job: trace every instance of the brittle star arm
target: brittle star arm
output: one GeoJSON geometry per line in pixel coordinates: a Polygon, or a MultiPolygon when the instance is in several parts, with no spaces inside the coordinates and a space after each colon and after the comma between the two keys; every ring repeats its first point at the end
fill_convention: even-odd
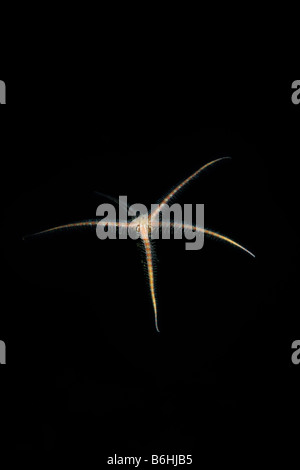
{"type": "Polygon", "coordinates": [[[114,202],[120,206],[127,210],[125,211],[127,212],[130,206],[119,199],[112,196],[98,191],[94,191],[94,194],[100,196],[101,196],[110,200],[114,202]]]}
{"type": "Polygon", "coordinates": [[[157,311],[157,303],[155,291],[155,282],[153,266],[153,253],[151,243],[148,234],[147,228],[143,227],[141,229],[141,239],[144,247],[147,266],[147,276],[149,281],[149,285],[152,302],[154,313],[156,330],[159,332],[158,324],[157,311]]]}
{"type": "Polygon", "coordinates": [[[216,163],[225,159],[230,159],[230,157],[221,157],[206,164],[196,171],[190,176],[184,180],[179,184],[161,201],[156,209],[150,214],[149,218],[152,217],[152,220],[154,220],[161,210],[163,205],[167,204],[184,186],[198,176],[203,170],[216,163]]]}
{"type": "MultiPolygon", "coordinates": [[[[255,255],[250,251],[238,243],[228,237],[208,229],[207,229],[193,225],[181,223],[180,223],[175,222],[171,223],[171,227],[176,230],[177,229],[186,231],[204,233],[202,234],[206,235],[219,239],[232,245],[244,251],[253,257],[255,257],[255,255]]],[[[159,225],[163,228],[165,224],[167,226],[168,224],[163,222],[159,225]]]]}
{"type": "MultiPolygon", "coordinates": [[[[167,228],[177,229],[180,230],[184,229],[186,231],[203,233],[203,234],[219,239],[236,247],[244,251],[254,257],[256,256],[247,249],[230,238],[208,229],[207,229],[193,225],[186,224],[173,222],[169,224],[168,222],[161,222],[153,221],[152,224],[152,229],[157,230],[167,228]]],[[[153,268],[153,253],[151,241],[149,238],[147,230],[143,227],[141,230],[141,239],[145,250],[145,254],[147,266],[147,273],[154,313],[155,319],[155,328],[159,333],[158,322],[157,303],[155,289],[155,278],[153,268]]]]}
{"type": "Polygon", "coordinates": [[[73,229],[77,229],[85,227],[89,228],[95,227],[99,224],[103,226],[111,226],[117,228],[127,228],[129,223],[114,221],[103,221],[95,219],[90,219],[92,220],[87,220],[68,224],[56,226],[36,233],[24,236],[23,239],[27,239],[35,236],[44,235],[59,231],[64,231],[73,229]]]}

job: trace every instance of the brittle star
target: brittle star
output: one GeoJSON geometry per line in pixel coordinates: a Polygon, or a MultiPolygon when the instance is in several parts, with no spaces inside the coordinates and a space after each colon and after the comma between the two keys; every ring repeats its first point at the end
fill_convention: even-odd
{"type": "MultiPolygon", "coordinates": [[[[206,164],[196,171],[190,176],[177,185],[168,195],[161,200],[153,211],[148,215],[143,214],[136,217],[129,222],[100,220],[96,219],[88,220],[62,225],[47,229],[25,237],[24,238],[47,234],[53,232],[83,227],[90,227],[101,226],[106,228],[121,229],[127,229],[130,227],[136,231],[144,249],[145,256],[146,260],[147,274],[149,281],[149,285],[154,314],[156,329],[159,333],[158,322],[157,301],[155,289],[154,264],[153,247],[151,241],[151,235],[153,229],[162,229],[170,227],[174,229],[178,229],[195,233],[196,232],[222,240],[244,251],[254,257],[256,256],[247,249],[233,240],[225,236],[213,231],[196,225],[179,222],[164,222],[159,220],[159,215],[163,208],[165,206],[173,200],[180,190],[200,174],[203,170],[216,163],[229,157],[222,157],[206,164]]],[[[99,194],[119,203],[114,197],[105,195],[102,193],[97,193],[99,194]]]]}

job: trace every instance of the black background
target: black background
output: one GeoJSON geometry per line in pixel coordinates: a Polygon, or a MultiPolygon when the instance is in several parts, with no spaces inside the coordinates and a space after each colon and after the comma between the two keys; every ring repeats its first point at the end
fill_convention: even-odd
{"type": "Polygon", "coordinates": [[[196,463],[205,459],[230,463],[257,458],[262,450],[265,463],[286,453],[282,438],[288,436],[291,453],[295,436],[293,426],[299,419],[299,368],[291,363],[291,343],[300,337],[298,298],[299,235],[298,208],[299,108],[291,103],[291,79],[265,76],[219,80],[205,78],[188,87],[166,80],[114,80],[109,87],[87,77],[49,77],[42,74],[21,81],[7,77],[7,106],[1,109],[2,281],[0,338],[7,343],[7,366],[1,368],[1,400],[6,417],[5,440],[17,449],[65,451],[70,455],[95,455],[100,467],[110,455],[192,454],[196,463]],[[138,251],[133,240],[98,240],[93,230],[76,231],[23,241],[21,236],[57,225],[94,217],[99,200],[92,191],[128,196],[129,202],[153,203],[175,185],[208,161],[224,156],[233,157],[207,170],[181,193],[177,203],[205,203],[205,226],[235,239],[257,255],[255,259],[233,247],[207,238],[201,251],[185,251],[183,241],[157,241],[158,273],[157,283],[160,335],[155,331],[152,306],[138,251]]]}

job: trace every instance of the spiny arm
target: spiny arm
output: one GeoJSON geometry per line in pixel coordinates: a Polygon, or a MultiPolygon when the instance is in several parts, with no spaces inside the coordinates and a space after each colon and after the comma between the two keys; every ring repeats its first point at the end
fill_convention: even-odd
{"type": "MultiPolygon", "coordinates": [[[[176,229],[180,229],[192,231],[196,231],[200,233],[204,233],[206,235],[211,236],[215,238],[221,239],[221,240],[239,248],[249,254],[253,257],[255,257],[255,255],[247,249],[233,240],[225,236],[213,231],[193,225],[177,223],[172,223],[171,225],[176,231],[176,229]]],[[[163,223],[160,225],[162,226],[165,224],[163,223]]]]}
{"type": "Polygon", "coordinates": [[[94,191],[94,194],[109,199],[114,202],[118,205],[124,207],[122,208],[126,209],[126,214],[130,206],[119,199],[112,196],[98,191],[94,191]]]}
{"type": "Polygon", "coordinates": [[[155,326],[157,331],[159,332],[158,324],[157,311],[157,304],[155,292],[155,287],[154,283],[155,281],[154,277],[153,264],[153,259],[150,240],[146,234],[141,234],[143,235],[141,238],[144,245],[147,265],[147,270],[149,282],[149,284],[151,296],[154,312],[155,320],[155,326]]]}
{"type": "Polygon", "coordinates": [[[153,218],[155,218],[161,209],[163,205],[167,204],[178,192],[180,190],[188,183],[198,176],[202,171],[213,164],[225,159],[230,159],[230,157],[224,157],[217,159],[210,162],[206,164],[199,169],[190,176],[183,181],[172,190],[162,201],[157,208],[157,209],[154,210],[152,214],[151,214],[153,218]]]}
{"type": "Polygon", "coordinates": [[[44,235],[59,231],[63,231],[71,229],[75,229],[85,227],[95,227],[99,224],[105,226],[109,225],[117,228],[126,226],[129,225],[125,223],[112,221],[112,222],[92,219],[93,220],[89,220],[78,222],[62,225],[56,226],[33,234],[27,235],[23,237],[23,240],[33,237],[37,236],[44,235]]]}

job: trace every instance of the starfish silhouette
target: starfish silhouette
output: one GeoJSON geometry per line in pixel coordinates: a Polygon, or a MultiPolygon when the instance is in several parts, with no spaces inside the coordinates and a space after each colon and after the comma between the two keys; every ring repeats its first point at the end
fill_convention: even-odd
{"type": "MultiPolygon", "coordinates": [[[[113,221],[93,219],[57,226],[23,237],[23,239],[58,231],[78,228],[83,227],[91,227],[100,226],[117,230],[123,229],[127,230],[129,227],[137,233],[138,240],[141,240],[141,244],[144,249],[146,264],[146,273],[149,281],[149,285],[154,313],[156,329],[159,333],[157,311],[157,302],[155,290],[154,261],[153,245],[151,241],[151,234],[153,234],[155,229],[160,230],[172,228],[174,230],[184,230],[186,234],[189,232],[198,233],[222,240],[244,251],[254,257],[256,256],[244,247],[233,240],[225,236],[211,230],[195,225],[179,222],[168,222],[160,221],[159,216],[165,206],[173,200],[180,190],[200,174],[203,170],[216,163],[231,157],[223,157],[207,163],[179,184],[166,196],[161,200],[153,211],[149,214],[142,214],[133,218],[130,222],[113,221]]],[[[97,192],[98,195],[104,196],[120,204],[120,201],[111,196],[97,192]]]]}

